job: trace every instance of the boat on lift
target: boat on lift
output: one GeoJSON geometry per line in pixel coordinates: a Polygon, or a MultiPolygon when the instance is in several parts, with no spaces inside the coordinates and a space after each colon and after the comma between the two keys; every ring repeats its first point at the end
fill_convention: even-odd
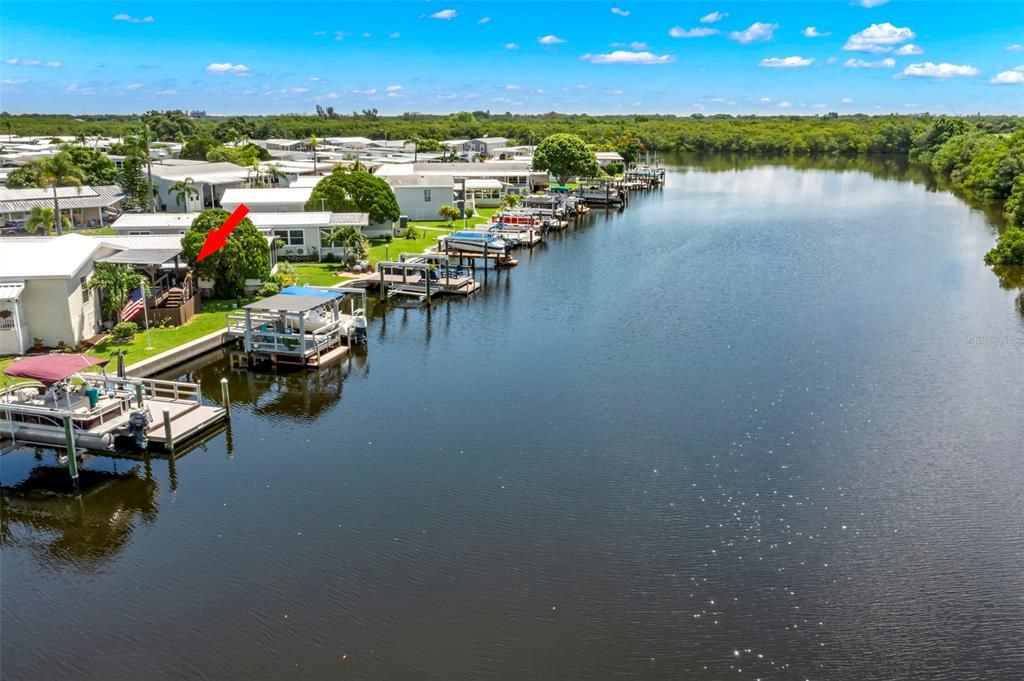
{"type": "Polygon", "coordinates": [[[439,248],[441,252],[449,251],[478,254],[503,254],[508,252],[510,245],[505,239],[483,231],[462,231],[438,237],[439,248]]]}

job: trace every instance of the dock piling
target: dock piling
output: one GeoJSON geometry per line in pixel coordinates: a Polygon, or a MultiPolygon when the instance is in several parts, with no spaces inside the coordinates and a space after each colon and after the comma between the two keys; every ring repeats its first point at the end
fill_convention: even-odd
{"type": "Polygon", "coordinates": [[[220,381],[221,389],[222,402],[225,409],[230,414],[231,405],[230,401],[228,381],[226,377],[222,377],[220,381]]]}
{"type": "Polygon", "coordinates": [[[71,415],[69,413],[64,419],[65,440],[67,451],[68,463],[68,467],[74,488],[77,490],[79,485],[79,475],[77,465],[77,452],[71,415]]]}
{"type": "Polygon", "coordinates": [[[165,445],[168,451],[173,455],[174,453],[174,445],[170,411],[165,408],[162,412],[165,441],[165,445]]]}
{"type": "Polygon", "coordinates": [[[136,383],[135,388],[137,407],[141,408],[143,406],[144,398],[143,387],[141,383],[136,383]]]}

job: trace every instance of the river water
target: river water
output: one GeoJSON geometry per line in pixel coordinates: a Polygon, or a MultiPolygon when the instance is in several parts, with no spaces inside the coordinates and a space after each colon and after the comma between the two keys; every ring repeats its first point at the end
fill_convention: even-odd
{"type": "MultiPolygon", "coordinates": [[[[231,428],[175,461],[92,458],[86,467],[138,471],[82,500],[3,506],[1,673],[4,679],[664,679],[977,680],[1024,678],[1024,326],[1015,291],[1003,290],[981,260],[997,229],[989,217],[898,164],[862,161],[821,167],[716,159],[707,162],[678,159],[663,190],[640,196],[622,213],[593,212],[582,224],[520,258],[518,269],[488,276],[484,293],[422,309],[377,310],[367,351],[319,372],[278,376],[230,371],[218,353],[173,373],[201,382],[212,399],[227,374],[234,402],[231,428]]],[[[53,463],[53,452],[3,456],[3,484],[53,463]]]]}

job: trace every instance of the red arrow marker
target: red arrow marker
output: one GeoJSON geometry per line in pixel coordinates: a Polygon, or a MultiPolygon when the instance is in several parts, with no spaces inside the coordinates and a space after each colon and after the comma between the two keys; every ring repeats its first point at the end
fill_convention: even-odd
{"type": "Polygon", "coordinates": [[[240,204],[225,221],[220,227],[209,232],[199,253],[196,262],[200,261],[219,250],[224,246],[229,235],[249,212],[249,210],[245,204],[240,204]]]}

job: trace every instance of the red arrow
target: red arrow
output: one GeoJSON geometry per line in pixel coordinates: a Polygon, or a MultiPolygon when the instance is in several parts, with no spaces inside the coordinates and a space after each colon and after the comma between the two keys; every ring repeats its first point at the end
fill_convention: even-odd
{"type": "Polygon", "coordinates": [[[229,235],[249,212],[249,210],[245,204],[240,204],[236,208],[220,227],[209,232],[197,257],[196,262],[198,262],[222,248],[225,244],[229,235]]]}

